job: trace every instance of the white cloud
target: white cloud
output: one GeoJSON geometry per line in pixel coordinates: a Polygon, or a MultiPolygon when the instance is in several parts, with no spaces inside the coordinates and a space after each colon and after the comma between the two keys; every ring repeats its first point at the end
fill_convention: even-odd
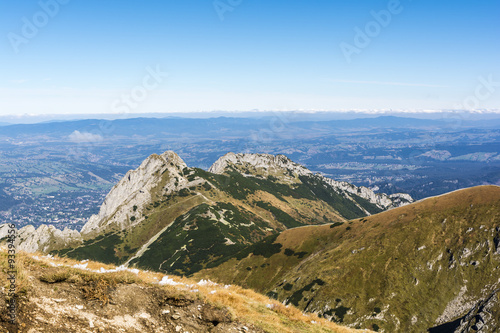
{"type": "Polygon", "coordinates": [[[87,132],[83,132],[83,133],[77,130],[76,130],[71,134],[69,136],[70,141],[77,143],[86,142],[98,142],[103,140],[102,136],[98,134],[94,134],[87,132]]]}

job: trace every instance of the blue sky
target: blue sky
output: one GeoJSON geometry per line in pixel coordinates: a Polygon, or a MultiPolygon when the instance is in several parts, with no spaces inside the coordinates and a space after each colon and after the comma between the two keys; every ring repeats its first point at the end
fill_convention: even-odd
{"type": "Polygon", "coordinates": [[[354,1],[311,0],[307,1],[231,0],[203,1],[150,1],[9,0],[0,2],[0,114],[155,112],[229,110],[279,110],[416,109],[487,108],[500,109],[500,43],[500,1],[432,1],[428,0],[354,1]],[[160,80],[154,80],[150,71],[161,71],[160,80]],[[356,40],[357,30],[370,36],[356,40]],[[379,13],[384,20],[377,22],[372,12],[379,13]],[[346,57],[346,45],[355,52],[346,57]],[[54,12],[47,14],[42,7],[47,7],[54,12]],[[37,31],[29,30],[31,24],[37,31]]]}

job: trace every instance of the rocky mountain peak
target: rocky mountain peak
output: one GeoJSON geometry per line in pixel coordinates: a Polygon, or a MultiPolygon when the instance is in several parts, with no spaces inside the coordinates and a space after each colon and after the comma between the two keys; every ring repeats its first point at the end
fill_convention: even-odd
{"type": "Polygon", "coordinates": [[[186,163],[173,151],[166,151],[160,155],[157,154],[153,154],[146,158],[141,164],[138,169],[134,170],[130,170],[126,175],[136,176],[140,176],[146,173],[153,171],[153,172],[163,167],[175,167],[182,170],[183,168],[187,167],[186,163]]]}
{"type": "Polygon", "coordinates": [[[187,167],[186,163],[173,151],[168,150],[161,154],[159,157],[163,159],[165,162],[170,163],[177,166],[181,168],[181,169],[187,167]]]}
{"type": "MultiPolygon", "coordinates": [[[[222,174],[234,170],[246,176],[255,176],[265,178],[269,176],[273,177],[279,182],[288,184],[302,182],[297,178],[300,176],[307,176],[310,178],[316,178],[343,196],[355,201],[354,195],[367,200],[382,210],[401,206],[413,202],[413,199],[408,194],[399,194],[388,195],[381,193],[375,193],[371,190],[365,187],[360,187],[344,182],[339,182],[327,177],[315,174],[303,166],[294,162],[284,155],[258,154],[237,154],[230,152],[220,158],[210,167],[208,171],[217,174],[222,174]]],[[[368,216],[370,213],[360,207],[368,216]]]]}
{"type": "Polygon", "coordinates": [[[160,155],[154,154],[145,159],[137,169],[128,171],[126,175],[114,186],[106,197],[97,215],[93,215],[81,230],[82,235],[86,235],[98,232],[107,226],[114,225],[122,229],[141,220],[131,218],[135,212],[140,213],[144,205],[150,202],[155,191],[152,191],[161,184],[161,180],[164,179],[165,186],[174,191],[175,186],[172,184],[175,178],[180,179],[184,177],[181,174],[183,169],[187,166],[183,160],[173,151],[166,151],[160,155]]]}
{"type": "Polygon", "coordinates": [[[230,152],[220,158],[209,168],[209,172],[217,174],[221,174],[231,170],[231,168],[235,169],[243,174],[248,173],[255,175],[270,176],[268,175],[276,176],[282,174],[286,174],[295,176],[308,175],[313,173],[299,164],[292,161],[284,155],[258,154],[247,154],[239,153],[237,154],[230,152]]]}

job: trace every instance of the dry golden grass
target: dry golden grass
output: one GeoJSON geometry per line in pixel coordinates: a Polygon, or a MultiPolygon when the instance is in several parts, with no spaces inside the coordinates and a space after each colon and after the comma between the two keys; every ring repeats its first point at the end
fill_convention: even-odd
{"type": "Polygon", "coordinates": [[[82,287],[83,297],[88,300],[98,300],[101,304],[105,305],[109,303],[109,294],[112,289],[117,286],[115,280],[105,280],[107,279],[100,279],[92,280],[82,287]]]}
{"type": "Polygon", "coordinates": [[[276,241],[277,242],[283,245],[283,248],[288,248],[297,249],[306,241],[310,239],[316,238],[318,236],[323,236],[328,233],[337,231],[346,228],[339,227],[331,229],[329,223],[328,225],[312,226],[307,226],[296,228],[290,229],[283,232],[279,235],[276,241]]]}
{"type": "Polygon", "coordinates": [[[73,268],[71,272],[86,278],[88,280],[102,276],[107,277],[111,277],[119,283],[151,283],[158,282],[164,275],[160,273],[138,270],[138,274],[135,274],[129,271],[121,270],[114,272],[106,272],[106,271],[115,270],[117,267],[113,265],[88,260],[84,261],[80,261],[64,257],[60,257],[56,256],[50,257],[40,253],[36,253],[32,254],[24,254],[30,258],[36,258],[37,263],[41,263],[49,267],[53,264],[62,265],[58,267],[73,268]],[[76,265],[82,265],[86,263],[86,269],[79,269],[73,267],[76,265]],[[105,273],[97,273],[102,269],[105,273]]]}
{"type": "Polygon", "coordinates": [[[204,286],[199,288],[201,294],[211,303],[227,308],[235,318],[244,318],[245,321],[260,327],[269,332],[283,332],[287,333],[304,332],[336,332],[340,333],[355,332],[360,332],[357,330],[347,328],[318,317],[314,314],[305,314],[296,308],[291,306],[286,306],[280,303],[254,291],[236,286],[225,288],[221,286],[204,286]]]}
{"type": "MultiPolygon", "coordinates": [[[[396,221],[403,223],[407,223],[414,219],[420,212],[456,208],[478,204],[484,205],[497,202],[500,202],[500,186],[479,186],[457,191],[437,197],[433,197],[419,201],[412,205],[397,208],[363,218],[372,224],[376,223],[387,224],[396,221]]],[[[357,236],[364,232],[363,227],[363,223],[358,223],[360,219],[350,221],[353,223],[330,229],[330,225],[312,226],[308,226],[287,230],[281,233],[277,240],[285,248],[298,248],[305,239],[310,239],[315,237],[345,230],[347,226],[353,227],[350,233],[351,237],[357,236]]]]}
{"type": "Polygon", "coordinates": [[[28,276],[24,268],[31,260],[30,258],[23,255],[16,254],[15,261],[15,266],[13,270],[11,268],[8,261],[8,255],[5,248],[0,251],[0,276],[2,280],[2,286],[6,289],[4,290],[9,290],[10,286],[10,282],[6,279],[11,276],[9,272],[14,271],[16,279],[15,282],[16,287],[16,291],[17,295],[26,293],[29,289],[30,284],[28,276]]]}
{"type": "Polygon", "coordinates": [[[303,198],[298,199],[291,197],[284,197],[289,203],[291,207],[297,208],[304,215],[312,217],[322,222],[327,222],[323,220],[323,215],[326,216],[327,220],[331,222],[346,221],[337,211],[323,201],[315,200],[311,200],[303,198]]]}
{"type": "Polygon", "coordinates": [[[58,269],[57,271],[44,274],[41,275],[40,279],[42,282],[51,283],[56,283],[63,282],[69,280],[72,276],[72,274],[66,269],[58,269]]]}
{"type": "MultiPolygon", "coordinates": [[[[283,197],[288,203],[283,202],[270,193],[263,191],[256,191],[256,192],[248,196],[248,201],[251,202],[264,201],[281,210],[294,218],[298,221],[304,221],[303,215],[315,219],[319,222],[323,222],[323,214],[327,217],[328,221],[346,221],[334,209],[322,201],[315,201],[302,198],[298,199],[291,197],[283,197]],[[302,216],[297,212],[296,207],[301,212],[302,216]],[[318,212],[321,212],[321,216],[318,216],[318,212]]],[[[275,219],[269,211],[265,209],[257,207],[249,207],[248,209],[255,212],[269,220],[273,220],[275,219]]]]}
{"type": "MultiPolygon", "coordinates": [[[[299,310],[293,307],[284,305],[256,292],[236,286],[227,286],[210,283],[200,284],[190,279],[168,276],[179,285],[166,285],[158,286],[172,294],[184,295],[190,298],[198,298],[219,307],[227,308],[234,320],[240,321],[260,327],[267,332],[293,333],[298,332],[334,332],[343,333],[360,331],[340,326],[311,314],[304,314],[299,310]]],[[[18,253],[20,272],[24,272],[23,265],[38,266],[46,271],[39,276],[40,280],[49,283],[55,283],[64,281],[81,283],[83,296],[89,300],[97,300],[104,305],[109,302],[109,293],[117,284],[132,283],[157,286],[164,275],[159,273],[138,270],[136,274],[129,271],[119,271],[103,273],[96,272],[102,269],[107,270],[117,269],[114,266],[86,260],[87,270],[73,267],[83,263],[72,259],[46,256],[39,254],[32,254],[18,253]]],[[[22,275],[27,285],[29,277],[22,275]]],[[[5,256],[5,252],[0,252],[1,256],[5,256]]]]}

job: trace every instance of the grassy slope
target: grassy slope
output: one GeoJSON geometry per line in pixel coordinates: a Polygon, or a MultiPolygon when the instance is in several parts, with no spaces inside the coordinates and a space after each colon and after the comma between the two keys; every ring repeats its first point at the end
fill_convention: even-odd
{"type": "Polygon", "coordinates": [[[186,197],[178,197],[166,198],[161,201],[155,201],[147,211],[147,218],[141,223],[123,231],[111,231],[107,233],[85,241],[83,245],[79,247],[54,251],[51,253],[67,256],[81,260],[86,259],[92,259],[107,263],[122,264],[137,251],[140,246],[145,243],[160,230],[174,221],[176,217],[207,201],[203,197],[196,195],[190,195],[186,197]]]}
{"type": "Polygon", "coordinates": [[[225,283],[235,283],[277,296],[279,300],[294,303],[300,308],[320,313],[334,320],[371,328],[384,328],[388,331],[420,332],[432,326],[447,304],[457,296],[463,286],[467,286],[467,295],[477,297],[497,283],[500,254],[494,254],[500,238],[498,228],[500,224],[500,187],[484,186],[460,191],[427,200],[341,225],[311,226],[293,229],[282,232],[275,242],[282,244],[281,251],[268,258],[257,255],[251,255],[243,260],[232,259],[219,267],[201,272],[196,276],[209,277],[225,283]],[[303,254],[302,260],[297,253],[303,254]]]}
{"type": "Polygon", "coordinates": [[[213,205],[203,204],[176,218],[174,222],[149,248],[142,257],[136,261],[139,267],[188,275],[210,265],[214,261],[229,255],[246,244],[250,244],[266,236],[267,223],[261,219],[247,211],[243,211],[228,203],[218,203],[213,205]]]}
{"type": "MultiPolygon", "coordinates": [[[[89,331],[89,312],[96,324],[102,322],[110,324],[109,311],[116,311],[116,304],[124,302],[120,315],[134,315],[127,306],[137,300],[114,298],[116,290],[129,289],[129,297],[134,297],[133,292],[139,293],[141,298],[138,302],[147,302],[141,297],[152,295],[155,307],[149,310],[152,317],[159,316],[161,327],[167,320],[165,314],[158,315],[165,306],[165,298],[181,310],[194,302],[200,307],[208,305],[229,313],[231,322],[239,322],[266,332],[286,332],[291,333],[308,332],[325,333],[332,332],[343,333],[354,332],[354,330],[336,325],[313,315],[305,315],[293,307],[286,307],[276,301],[237,286],[228,286],[208,284],[197,284],[197,281],[171,276],[178,285],[157,285],[164,275],[159,273],[140,271],[136,274],[125,271],[98,273],[101,269],[110,270],[117,269],[113,266],[91,261],[86,262],[86,270],[73,267],[81,262],[66,258],[51,258],[38,254],[18,253],[16,258],[17,286],[17,325],[11,325],[6,321],[8,309],[4,306],[0,312],[0,331],[18,332],[26,332],[32,329],[39,331],[63,331],[66,324],[78,326],[75,331],[89,331]],[[45,302],[53,302],[59,305],[67,305],[66,312],[48,320],[42,317],[49,316],[54,309],[40,304],[41,300],[45,302]]],[[[6,250],[2,249],[0,253],[0,276],[4,282],[2,286],[8,289],[7,278],[9,269],[6,250]]],[[[147,331],[156,331],[157,328],[146,325],[147,331]]],[[[211,325],[198,328],[209,331],[211,325]]],[[[3,297],[5,302],[9,300],[6,292],[3,297]]],[[[121,330],[106,327],[113,332],[121,330]]],[[[145,311],[139,307],[133,311],[145,311]]],[[[173,325],[180,323],[181,319],[173,325]]]]}

